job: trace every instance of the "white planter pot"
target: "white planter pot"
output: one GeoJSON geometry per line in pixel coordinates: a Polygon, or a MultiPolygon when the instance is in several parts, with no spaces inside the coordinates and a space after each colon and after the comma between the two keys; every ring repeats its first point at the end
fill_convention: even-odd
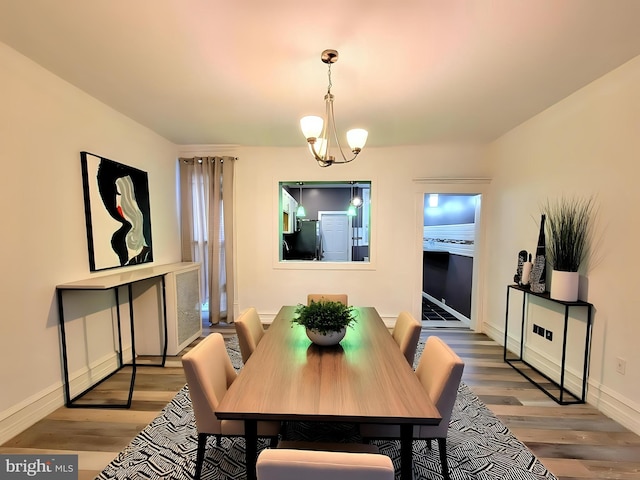
{"type": "Polygon", "coordinates": [[[329,332],[325,334],[321,334],[315,330],[306,329],[306,333],[308,337],[314,344],[322,346],[326,346],[337,345],[344,337],[346,333],[346,327],[343,327],[340,331],[334,332],[329,332]]]}
{"type": "Polygon", "coordinates": [[[579,276],[579,272],[570,272],[553,270],[551,280],[550,298],[563,301],[573,302],[578,300],[579,276]]]}

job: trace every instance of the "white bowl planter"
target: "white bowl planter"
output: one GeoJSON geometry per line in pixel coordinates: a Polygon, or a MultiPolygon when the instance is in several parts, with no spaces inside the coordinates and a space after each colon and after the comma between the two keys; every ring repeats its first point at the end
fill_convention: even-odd
{"type": "Polygon", "coordinates": [[[306,329],[306,333],[309,339],[315,344],[321,346],[326,346],[337,345],[344,337],[346,333],[346,327],[343,327],[340,331],[328,332],[325,334],[320,333],[316,330],[306,329]]]}
{"type": "Polygon", "coordinates": [[[572,272],[553,270],[551,280],[550,298],[557,300],[569,302],[574,302],[578,300],[579,276],[579,272],[572,272]]]}

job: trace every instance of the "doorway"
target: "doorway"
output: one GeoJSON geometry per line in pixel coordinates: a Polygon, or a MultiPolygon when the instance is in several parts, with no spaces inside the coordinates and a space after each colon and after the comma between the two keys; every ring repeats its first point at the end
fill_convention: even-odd
{"type": "Polygon", "coordinates": [[[350,234],[351,229],[350,224],[350,218],[346,212],[340,211],[319,211],[318,213],[322,255],[322,261],[351,261],[350,234]]]}
{"type": "Polygon", "coordinates": [[[471,323],[475,272],[475,251],[481,198],[481,194],[441,193],[425,193],[423,199],[423,220],[422,311],[423,326],[449,328],[469,328],[471,323]]]}

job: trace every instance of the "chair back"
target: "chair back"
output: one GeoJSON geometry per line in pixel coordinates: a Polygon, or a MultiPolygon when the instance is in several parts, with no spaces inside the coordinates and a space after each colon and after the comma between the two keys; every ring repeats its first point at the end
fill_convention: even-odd
{"type": "Polygon", "coordinates": [[[409,312],[403,311],[398,315],[392,334],[394,339],[410,365],[413,366],[415,354],[422,326],[409,312]]]}
{"type": "Polygon", "coordinates": [[[348,306],[348,294],[308,294],[307,299],[307,305],[309,305],[312,301],[317,302],[321,300],[324,301],[329,301],[338,302],[348,306]]]}
{"type": "Polygon", "coordinates": [[[250,307],[235,320],[235,327],[238,338],[243,363],[246,363],[262,338],[265,332],[257,311],[254,307],[250,307]]]}
{"type": "Polygon", "coordinates": [[[198,433],[221,434],[221,421],[217,419],[215,412],[216,408],[235,379],[237,375],[226,350],[222,334],[214,333],[209,335],[182,357],[182,361],[193,407],[198,433]]]}
{"type": "Polygon", "coordinates": [[[394,469],[390,458],[384,455],[372,453],[359,453],[310,450],[278,449],[264,449],[260,454],[257,461],[256,470],[258,480],[368,480],[394,480],[394,469]]]}
{"type": "Polygon", "coordinates": [[[461,380],[464,367],[464,363],[454,351],[441,339],[435,336],[431,336],[427,338],[423,352],[416,370],[416,374],[429,396],[440,412],[442,420],[437,427],[425,427],[429,432],[430,438],[446,438],[452,412],[461,380]]]}

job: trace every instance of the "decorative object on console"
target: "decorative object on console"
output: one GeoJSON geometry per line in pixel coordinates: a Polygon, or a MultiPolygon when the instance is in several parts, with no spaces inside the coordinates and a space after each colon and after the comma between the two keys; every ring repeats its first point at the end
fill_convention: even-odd
{"type": "Polygon", "coordinates": [[[541,217],[539,235],[535,258],[533,264],[529,280],[531,291],[535,293],[542,293],[546,291],[546,250],[545,227],[545,214],[542,214],[541,217]]]}
{"type": "Polygon", "coordinates": [[[589,250],[592,221],[595,211],[593,197],[581,198],[574,197],[570,198],[563,197],[553,201],[547,200],[543,207],[547,217],[547,230],[550,242],[548,251],[552,270],[550,297],[557,300],[572,302],[578,300],[579,275],[578,271],[589,250]]]}
{"type": "Polygon", "coordinates": [[[153,262],[148,177],[146,172],[87,152],[81,152],[81,161],[90,270],[94,271],[144,263],[153,262]]]}
{"type": "Polygon", "coordinates": [[[349,160],[345,155],[339,142],[334,119],[333,101],[334,97],[331,91],[331,64],[337,62],[339,53],[335,50],[330,49],[322,51],[321,61],[328,65],[328,78],[329,82],[327,92],[324,98],[326,111],[324,119],[317,116],[305,116],[300,121],[302,131],[309,145],[310,150],[316,160],[321,167],[326,167],[336,164],[348,163],[354,160],[366,143],[368,132],[362,129],[352,129],[347,132],[347,140],[353,154],[349,160]],[[343,160],[338,160],[330,152],[331,142],[333,138],[343,160]]]}
{"type": "Polygon", "coordinates": [[[522,285],[523,266],[526,261],[527,257],[527,251],[525,250],[521,250],[518,254],[518,261],[516,274],[514,276],[514,282],[520,285],[522,285]]]}
{"type": "Polygon", "coordinates": [[[304,305],[300,304],[296,309],[292,324],[299,324],[306,328],[307,335],[312,342],[318,345],[334,345],[339,343],[344,337],[346,333],[346,328],[356,321],[355,314],[353,308],[341,302],[324,300],[316,301],[311,300],[308,305],[304,305]]]}
{"type": "Polygon", "coordinates": [[[533,266],[531,253],[528,256],[528,261],[524,262],[522,266],[522,275],[520,283],[521,286],[526,287],[530,285],[530,277],[533,266]]]}

